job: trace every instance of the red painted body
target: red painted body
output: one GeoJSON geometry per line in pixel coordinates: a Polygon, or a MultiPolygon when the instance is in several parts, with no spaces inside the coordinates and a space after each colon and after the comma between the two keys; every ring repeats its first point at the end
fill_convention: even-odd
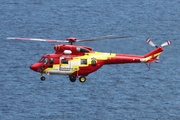
{"type": "Polygon", "coordinates": [[[73,61],[74,58],[79,58],[79,57],[83,59],[83,58],[90,59],[91,57],[95,57],[96,61],[96,65],[88,64],[85,66],[83,66],[79,65],[78,68],[79,66],[78,70],[73,71],[75,72],[70,73],[70,75],[79,76],[86,76],[91,73],[97,70],[103,66],[103,65],[116,64],[135,63],[147,62],[151,62],[163,51],[163,47],[159,47],[150,52],[143,56],[138,55],[124,54],[106,53],[101,53],[93,51],[92,48],[85,46],[81,46],[69,45],[62,44],[54,46],[55,52],[56,53],[52,54],[44,55],[43,58],[47,58],[47,63],[42,63],[41,59],[38,63],[36,63],[29,67],[34,71],[42,73],[45,70],[50,66],[49,61],[50,63],[50,59],[53,59],[53,64],[56,64],[61,65],[60,61],[60,57],[64,58],[69,61],[73,61]],[[96,57],[102,54],[107,54],[104,59],[101,59],[101,57],[96,57]],[[72,52],[67,54],[63,52],[66,50],[67,50],[71,51],[72,52]],[[148,58],[149,57],[151,58],[148,58]],[[146,59],[148,60],[145,60],[146,59]]]}
{"type": "Polygon", "coordinates": [[[28,38],[24,38],[8,37],[8,39],[23,40],[39,41],[50,42],[67,42],[70,44],[59,44],[54,46],[55,53],[51,54],[43,55],[41,59],[36,63],[30,66],[30,70],[31,69],[37,72],[41,73],[41,79],[41,80],[45,80],[45,78],[42,74],[44,73],[49,74],[53,74],[68,75],[71,82],[74,82],[76,79],[76,77],[79,77],[80,82],[85,82],[86,78],[84,77],[86,76],[102,67],[104,65],[116,64],[135,63],[150,63],[154,61],[154,60],[158,60],[155,62],[158,62],[159,56],[163,51],[163,47],[172,44],[170,40],[164,43],[159,46],[155,45],[149,38],[146,40],[151,46],[156,47],[155,49],[148,53],[144,55],[121,54],[112,53],[96,52],[95,50],[94,52],[92,48],[85,46],[77,46],[73,45],[73,43],[78,42],[83,42],[99,40],[123,38],[132,37],[130,36],[115,36],[111,35],[109,36],[104,36],[93,38],[81,40],[77,40],[76,38],[72,37],[68,38],[65,40],[54,40],[48,39],[28,38]]]}

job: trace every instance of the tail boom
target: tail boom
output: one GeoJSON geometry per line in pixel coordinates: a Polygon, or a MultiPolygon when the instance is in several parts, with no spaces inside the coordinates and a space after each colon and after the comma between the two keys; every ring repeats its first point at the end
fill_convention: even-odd
{"type": "Polygon", "coordinates": [[[155,49],[146,54],[141,56],[139,55],[123,54],[113,54],[116,56],[111,57],[110,55],[108,58],[104,63],[107,64],[117,64],[132,63],[142,63],[142,62],[146,63],[150,63],[154,61],[155,60],[158,64],[159,60],[159,56],[164,50],[164,48],[162,47],[172,44],[171,41],[168,41],[164,43],[160,46],[158,46],[155,44],[148,38],[146,41],[152,46],[156,48],[155,49]]]}
{"type": "Polygon", "coordinates": [[[157,60],[160,58],[158,57],[164,50],[161,46],[159,47],[158,47],[152,51],[146,54],[145,54],[143,59],[141,59],[141,62],[149,62],[149,63],[154,61],[156,59],[157,60]]]}

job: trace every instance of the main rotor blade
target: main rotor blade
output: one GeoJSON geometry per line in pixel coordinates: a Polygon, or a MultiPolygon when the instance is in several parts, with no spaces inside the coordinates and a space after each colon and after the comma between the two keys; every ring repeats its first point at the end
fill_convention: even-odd
{"type": "Polygon", "coordinates": [[[34,38],[27,38],[13,37],[7,37],[7,39],[20,40],[25,40],[36,41],[51,42],[62,42],[69,43],[67,42],[71,43],[72,41],[75,42],[84,42],[91,41],[104,40],[113,39],[122,38],[135,37],[133,36],[119,36],[110,35],[106,36],[94,37],[89,39],[75,40],[70,40],[68,39],[64,40],[60,40],[48,39],[34,38]]]}
{"type": "Polygon", "coordinates": [[[77,40],[77,42],[81,42],[92,41],[102,40],[115,39],[120,38],[124,38],[135,37],[133,36],[119,36],[109,35],[107,36],[93,37],[94,38],[87,39],[77,40]]]}
{"type": "Polygon", "coordinates": [[[24,40],[37,41],[50,42],[69,42],[65,40],[59,40],[47,39],[33,38],[26,38],[12,37],[7,37],[7,39],[20,40],[24,40]]]}

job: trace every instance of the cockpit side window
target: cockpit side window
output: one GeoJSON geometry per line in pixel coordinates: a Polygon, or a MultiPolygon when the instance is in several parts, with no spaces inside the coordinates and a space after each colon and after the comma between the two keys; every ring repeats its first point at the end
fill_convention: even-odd
{"type": "Polygon", "coordinates": [[[49,65],[48,66],[49,68],[53,68],[54,60],[55,59],[51,58],[49,60],[49,65]]]}
{"type": "Polygon", "coordinates": [[[45,58],[43,62],[45,64],[47,64],[48,60],[48,58],[45,58]]]}
{"type": "Polygon", "coordinates": [[[54,59],[52,58],[50,58],[49,64],[53,64],[54,63],[54,59]]]}

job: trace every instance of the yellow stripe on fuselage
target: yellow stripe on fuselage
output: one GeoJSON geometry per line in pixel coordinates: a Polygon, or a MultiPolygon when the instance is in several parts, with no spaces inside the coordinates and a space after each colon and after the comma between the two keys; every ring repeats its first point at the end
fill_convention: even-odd
{"type": "Polygon", "coordinates": [[[96,52],[92,53],[87,53],[83,56],[74,57],[71,61],[70,61],[72,66],[71,67],[73,68],[71,73],[78,71],[76,69],[80,70],[79,69],[79,67],[86,67],[90,65],[91,63],[91,59],[100,60],[106,60],[110,57],[112,57],[116,56],[116,54],[108,53],[99,52],[96,52]],[[80,64],[81,59],[87,59],[87,64],[80,64]],[[79,64],[75,64],[73,63],[78,63],[79,61],[79,64]]]}
{"type": "Polygon", "coordinates": [[[74,56],[72,60],[69,60],[69,64],[55,64],[54,63],[53,68],[46,68],[44,71],[44,73],[48,73],[50,71],[61,71],[59,70],[60,68],[61,67],[68,68],[72,68],[69,71],[71,75],[74,71],[75,72],[79,70],[79,67],[86,67],[90,65],[91,63],[91,59],[100,60],[106,60],[110,57],[114,57],[117,55],[114,53],[107,53],[99,52],[95,52],[93,53],[85,53],[85,55],[83,56],[79,56],[75,57],[74,56]],[[87,59],[87,64],[81,64],[81,59],[87,59]]]}
{"type": "Polygon", "coordinates": [[[145,60],[146,62],[153,58],[154,58],[160,55],[162,52],[160,52],[158,53],[145,58],[145,60]]]}
{"type": "Polygon", "coordinates": [[[47,73],[48,71],[55,70],[59,70],[59,64],[53,64],[53,67],[51,68],[47,68],[42,72],[47,73]]]}

